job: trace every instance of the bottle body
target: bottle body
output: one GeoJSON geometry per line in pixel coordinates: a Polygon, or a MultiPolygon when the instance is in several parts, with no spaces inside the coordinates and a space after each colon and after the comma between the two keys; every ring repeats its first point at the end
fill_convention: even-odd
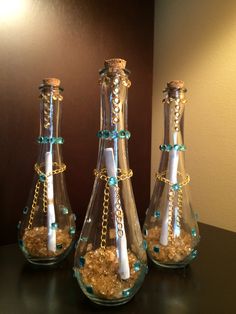
{"type": "Polygon", "coordinates": [[[97,166],[94,171],[95,180],[91,197],[75,255],[75,274],[82,290],[89,299],[96,303],[104,305],[117,305],[128,302],[140,287],[144,278],[147,269],[146,264],[146,253],[143,247],[143,242],[139,224],[131,182],[132,171],[129,167],[127,142],[130,136],[127,126],[127,90],[129,83],[127,75],[123,69],[118,68],[113,72],[106,69],[101,73],[101,125],[98,133],[99,141],[99,149],[97,166]]]}
{"type": "Polygon", "coordinates": [[[196,217],[191,207],[189,187],[190,176],[186,173],[184,155],[186,148],[183,141],[183,129],[184,109],[186,101],[184,95],[186,91],[183,86],[183,83],[179,81],[174,81],[169,83],[166,90],[168,96],[164,99],[165,121],[165,126],[164,143],[159,147],[162,152],[160,166],[156,178],[155,185],[147,213],[143,229],[143,235],[147,243],[147,248],[148,254],[153,262],[161,266],[173,268],[183,267],[196,257],[197,253],[196,247],[199,241],[199,232],[196,217]]]}
{"type": "Polygon", "coordinates": [[[75,232],[75,215],[72,213],[66,187],[64,174],[67,166],[63,163],[61,148],[64,140],[60,135],[61,103],[62,98],[58,80],[54,79],[47,79],[40,87],[41,94],[40,109],[40,134],[37,140],[39,147],[39,154],[34,169],[35,172],[31,191],[26,205],[23,211],[23,216],[21,221],[18,226],[18,239],[19,245],[26,258],[30,263],[43,266],[53,265],[61,261],[69,252],[73,244],[75,232]]]}

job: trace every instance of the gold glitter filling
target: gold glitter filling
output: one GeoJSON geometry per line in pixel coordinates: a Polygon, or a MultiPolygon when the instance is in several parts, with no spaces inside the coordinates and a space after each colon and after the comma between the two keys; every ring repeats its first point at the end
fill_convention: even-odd
{"type": "Polygon", "coordinates": [[[147,241],[149,254],[153,257],[153,259],[161,263],[174,263],[183,261],[191,253],[193,246],[192,239],[191,235],[182,229],[180,235],[180,236],[174,238],[167,246],[163,246],[159,241],[161,232],[161,228],[157,227],[148,229],[148,235],[145,237],[147,241]],[[159,248],[159,252],[154,252],[154,247],[159,248]]]}
{"type": "Polygon", "coordinates": [[[79,272],[82,282],[86,286],[91,286],[93,290],[94,295],[106,299],[117,299],[123,297],[122,292],[123,290],[132,288],[135,284],[142,270],[141,266],[139,271],[135,271],[134,265],[138,260],[136,256],[132,252],[128,251],[128,257],[130,268],[130,277],[126,280],[122,280],[119,275],[118,271],[119,267],[116,249],[114,246],[109,246],[104,249],[100,248],[92,251],[87,252],[84,257],[85,259],[85,263],[84,267],[80,268],[75,268],[75,272],[79,272]]]}
{"type": "Polygon", "coordinates": [[[48,236],[48,232],[46,227],[35,227],[31,229],[25,229],[25,232],[23,237],[23,241],[25,248],[30,255],[40,257],[48,257],[57,256],[61,254],[70,246],[72,239],[69,234],[68,230],[57,229],[56,232],[56,243],[58,247],[55,252],[49,251],[47,248],[48,236]]]}

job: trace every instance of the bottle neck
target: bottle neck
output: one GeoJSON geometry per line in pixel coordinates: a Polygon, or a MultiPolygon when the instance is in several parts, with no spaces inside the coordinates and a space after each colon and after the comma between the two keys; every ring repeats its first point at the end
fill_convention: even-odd
{"type": "Polygon", "coordinates": [[[164,100],[164,122],[165,120],[164,127],[164,142],[165,144],[176,145],[183,145],[184,137],[184,113],[185,105],[186,101],[184,95],[184,91],[175,91],[175,93],[172,91],[168,91],[166,98],[164,100]]]}
{"type": "Polygon", "coordinates": [[[101,72],[101,77],[100,81],[101,85],[100,126],[100,130],[97,135],[100,139],[99,148],[98,168],[105,167],[103,155],[106,148],[113,148],[114,157],[117,168],[128,168],[128,148],[127,141],[130,136],[128,129],[127,113],[128,109],[128,88],[130,84],[127,74],[124,70],[119,70],[112,72],[105,70],[101,72]]]}
{"type": "Polygon", "coordinates": [[[61,145],[64,141],[60,134],[61,120],[61,102],[63,98],[61,94],[61,90],[59,87],[51,86],[42,86],[40,89],[41,92],[40,97],[40,130],[38,140],[39,145],[40,143],[39,152],[39,158],[38,162],[43,162],[46,152],[51,152],[53,156],[53,161],[57,162],[61,162],[61,145]]]}

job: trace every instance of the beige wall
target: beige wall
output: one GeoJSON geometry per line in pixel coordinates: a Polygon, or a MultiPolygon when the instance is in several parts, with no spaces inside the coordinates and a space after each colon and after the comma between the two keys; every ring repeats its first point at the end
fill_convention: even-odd
{"type": "Polygon", "coordinates": [[[199,220],[206,223],[230,230],[236,231],[236,0],[223,1],[203,0],[199,1],[189,0],[157,0],[155,11],[155,37],[154,60],[153,110],[152,133],[152,188],[154,180],[154,175],[160,160],[159,144],[163,142],[163,121],[162,90],[165,86],[167,81],[178,79],[184,80],[188,90],[187,97],[188,101],[185,113],[185,143],[187,147],[186,158],[186,170],[191,174],[191,192],[193,208],[199,215],[199,220]]]}

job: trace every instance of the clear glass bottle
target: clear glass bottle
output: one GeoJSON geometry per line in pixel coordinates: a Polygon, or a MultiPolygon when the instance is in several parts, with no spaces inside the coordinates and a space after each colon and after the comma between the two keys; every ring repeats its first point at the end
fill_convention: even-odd
{"type": "Polygon", "coordinates": [[[23,216],[18,225],[18,239],[19,245],[27,260],[32,264],[49,266],[60,262],[69,252],[73,245],[75,233],[75,215],[72,213],[67,193],[64,175],[67,166],[63,163],[61,147],[64,141],[60,134],[61,108],[61,102],[63,98],[61,94],[62,90],[59,80],[54,78],[43,79],[43,84],[39,86],[40,92],[40,134],[37,140],[39,147],[39,152],[37,162],[34,167],[35,174],[31,191],[26,205],[23,211],[23,216]]]}
{"type": "Polygon", "coordinates": [[[199,232],[195,214],[192,209],[189,196],[189,186],[190,176],[185,172],[184,155],[186,148],[183,141],[184,109],[186,103],[185,94],[186,90],[182,81],[171,81],[165,90],[166,96],[164,100],[165,129],[164,136],[164,143],[159,147],[162,152],[159,171],[156,175],[156,181],[149,207],[147,211],[143,231],[144,238],[147,242],[147,252],[152,261],[158,265],[173,268],[183,267],[189,263],[197,254],[196,247],[199,241],[199,232]]]}
{"type": "Polygon", "coordinates": [[[117,305],[125,303],[131,299],[140,287],[144,279],[147,270],[146,255],[141,232],[131,183],[132,171],[129,167],[128,150],[128,141],[130,134],[127,128],[127,96],[130,83],[128,77],[129,71],[125,69],[126,63],[123,59],[113,59],[105,61],[105,68],[100,71],[101,95],[101,121],[99,135],[99,148],[97,166],[94,171],[95,177],[94,185],[81,234],[76,248],[74,270],[80,286],[85,295],[94,302],[103,305],[117,305]]]}

